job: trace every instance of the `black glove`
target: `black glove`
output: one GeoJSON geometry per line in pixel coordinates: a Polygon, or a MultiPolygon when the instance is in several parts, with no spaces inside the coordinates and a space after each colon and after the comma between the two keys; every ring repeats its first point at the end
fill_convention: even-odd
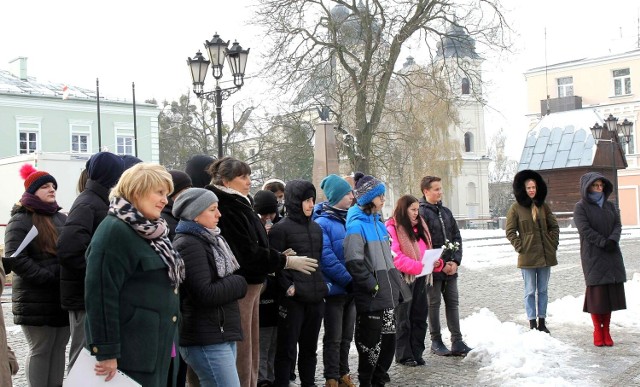
{"type": "Polygon", "coordinates": [[[618,245],[619,244],[615,241],[610,239],[607,239],[607,240],[604,247],[605,251],[609,252],[613,252],[617,251],[618,245]]]}

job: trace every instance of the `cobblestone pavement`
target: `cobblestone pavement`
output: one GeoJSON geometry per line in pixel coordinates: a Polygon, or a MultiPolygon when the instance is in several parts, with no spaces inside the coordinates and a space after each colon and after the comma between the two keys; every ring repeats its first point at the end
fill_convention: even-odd
{"type": "MultiPolygon", "coordinates": [[[[611,326],[616,346],[608,348],[597,348],[592,345],[592,332],[589,328],[572,325],[555,325],[552,319],[548,323],[552,336],[576,348],[577,352],[569,362],[576,374],[585,377],[595,386],[640,386],[640,337],[637,332],[631,332],[611,326]]],[[[476,270],[465,270],[464,262],[459,271],[460,318],[464,319],[483,307],[489,308],[502,322],[510,321],[527,326],[522,303],[522,281],[520,272],[513,266],[476,270]]],[[[482,364],[461,358],[441,357],[425,353],[426,366],[409,368],[394,364],[390,371],[392,381],[388,386],[482,386],[491,384],[482,381],[482,364]]],[[[578,244],[565,246],[561,243],[558,257],[559,265],[553,268],[549,288],[550,302],[567,295],[580,296],[584,291],[584,281],[580,265],[578,244]]],[[[20,360],[21,370],[14,379],[14,386],[27,386],[24,375],[24,361],[28,348],[22,332],[19,327],[13,325],[10,302],[5,295],[2,305],[8,332],[8,340],[20,360]]],[[[636,272],[640,272],[640,237],[622,240],[621,244],[629,279],[636,272]]],[[[323,386],[321,350],[319,347],[318,357],[317,384],[323,386]]],[[[352,344],[350,364],[354,375],[357,368],[357,354],[352,344]]],[[[578,239],[577,233],[563,230],[563,238],[578,239]]],[[[480,250],[491,255],[491,247],[480,250]]],[[[443,330],[445,318],[442,314],[443,330]]]]}

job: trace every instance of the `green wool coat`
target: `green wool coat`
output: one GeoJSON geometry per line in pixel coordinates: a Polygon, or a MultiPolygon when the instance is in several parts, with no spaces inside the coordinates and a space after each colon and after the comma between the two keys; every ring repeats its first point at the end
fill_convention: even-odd
{"type": "Polygon", "coordinates": [[[538,209],[537,221],[534,222],[531,211],[531,207],[524,206],[518,203],[514,203],[510,208],[507,214],[506,230],[506,236],[513,246],[518,255],[518,268],[538,268],[557,265],[557,259],[556,254],[559,242],[559,229],[557,221],[555,217],[546,203],[542,204],[538,209]]]}
{"type": "Polygon", "coordinates": [[[179,305],[178,291],[171,286],[167,266],[146,240],[139,236],[128,224],[110,214],[98,227],[87,250],[87,264],[85,288],[86,322],[85,327],[88,350],[99,360],[117,359],[119,369],[145,387],[166,385],[171,355],[172,342],[177,328],[179,305]]]}

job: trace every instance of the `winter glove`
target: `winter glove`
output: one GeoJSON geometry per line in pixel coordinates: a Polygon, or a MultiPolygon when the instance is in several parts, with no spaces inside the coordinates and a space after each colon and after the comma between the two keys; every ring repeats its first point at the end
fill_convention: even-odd
{"type": "Polygon", "coordinates": [[[619,244],[615,241],[610,239],[607,239],[607,240],[604,247],[605,251],[609,252],[613,252],[617,251],[618,245],[619,244]]]}
{"type": "Polygon", "coordinates": [[[318,267],[317,260],[312,258],[309,258],[305,256],[287,256],[287,260],[286,262],[285,269],[293,269],[309,275],[313,272],[315,272],[317,267],[318,267]]]}
{"type": "Polygon", "coordinates": [[[12,375],[16,375],[17,374],[19,370],[19,366],[18,362],[14,353],[9,346],[7,346],[7,350],[10,369],[12,375]]]}

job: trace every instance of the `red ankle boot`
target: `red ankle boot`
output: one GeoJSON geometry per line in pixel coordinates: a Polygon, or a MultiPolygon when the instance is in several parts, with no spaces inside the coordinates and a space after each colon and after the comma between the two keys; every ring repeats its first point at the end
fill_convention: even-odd
{"type": "Polygon", "coordinates": [[[591,316],[593,323],[594,327],[593,338],[595,346],[601,347],[605,345],[604,340],[604,334],[602,326],[602,320],[601,315],[592,313],[591,316]]]}
{"type": "Polygon", "coordinates": [[[614,344],[610,334],[610,323],[611,313],[607,313],[609,314],[604,314],[602,315],[603,327],[604,345],[609,346],[613,346],[614,344]]]}

